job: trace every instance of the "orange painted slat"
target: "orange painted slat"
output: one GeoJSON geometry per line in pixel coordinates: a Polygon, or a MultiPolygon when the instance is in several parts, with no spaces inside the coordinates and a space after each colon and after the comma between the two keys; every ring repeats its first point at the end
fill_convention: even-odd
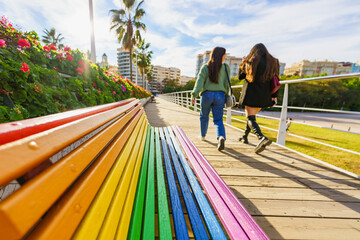
{"type": "MultiPolygon", "coordinates": [[[[28,182],[16,192],[0,203],[0,236],[11,239],[18,239],[24,236],[27,232],[41,217],[82,172],[94,158],[109,142],[121,129],[128,121],[128,119],[121,118],[98,134],[61,160],[28,182]]],[[[143,112],[143,108],[139,111],[143,112]]]]}
{"type": "Polygon", "coordinates": [[[139,101],[133,101],[127,105],[88,117],[36,134],[4,145],[0,146],[0,167],[1,171],[0,180],[0,187],[17,178],[23,175],[51,156],[78,139],[84,136],[114,118],[124,113],[129,109],[139,103],[139,101]]]}
{"type": "Polygon", "coordinates": [[[7,123],[0,124],[0,145],[26,137],[70,122],[86,117],[115,108],[120,106],[125,105],[136,99],[132,98],[118,102],[95,106],[78,109],[55,114],[40,117],[18,121],[7,123]]]}
{"type": "MultiPolygon", "coordinates": [[[[63,196],[59,202],[51,210],[30,235],[27,239],[70,239],[81,220],[85,214],[89,206],[112,166],[131,133],[141,117],[141,114],[137,114],[131,121],[126,128],[114,142],[91,166],[81,177],[66,195],[63,196]]],[[[133,112],[132,112],[127,115],[133,115],[133,112]]]]}

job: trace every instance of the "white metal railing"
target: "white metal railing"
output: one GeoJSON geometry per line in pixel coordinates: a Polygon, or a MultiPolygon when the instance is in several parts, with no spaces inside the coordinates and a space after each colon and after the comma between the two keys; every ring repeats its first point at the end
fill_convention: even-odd
{"type": "MultiPolygon", "coordinates": [[[[277,139],[277,143],[280,145],[285,146],[286,137],[287,133],[288,135],[302,139],[316,143],[344,151],[358,155],[360,155],[360,153],[347,149],[316,141],[314,140],[286,132],[287,124],[286,126],[287,113],[287,109],[295,109],[317,111],[326,112],[354,114],[360,115],[360,112],[326,109],[312,108],[298,107],[288,106],[288,84],[298,83],[312,81],[321,81],[328,80],[345,79],[355,77],[360,77],[360,73],[351,73],[349,74],[345,74],[329,76],[307,78],[291,80],[285,80],[281,81],[281,84],[284,85],[284,91],[282,105],[280,106],[278,105],[273,107],[281,108],[280,118],[268,117],[267,118],[275,119],[280,120],[278,129],[266,128],[278,132],[277,139]]],[[[159,96],[169,101],[190,109],[191,103],[191,91],[182,91],[180,92],[175,92],[161,95],[159,96]]],[[[231,125],[231,120],[243,122],[247,122],[232,117],[232,112],[235,112],[239,114],[240,111],[228,108],[226,110],[226,123],[231,125]]],[[[196,99],[195,104],[193,107],[194,111],[199,111],[199,103],[200,99],[196,99]]],[[[232,88],[242,88],[242,85],[235,85],[237,86],[232,86],[232,88]]],[[[304,124],[307,125],[312,125],[310,124],[304,124]]]]}

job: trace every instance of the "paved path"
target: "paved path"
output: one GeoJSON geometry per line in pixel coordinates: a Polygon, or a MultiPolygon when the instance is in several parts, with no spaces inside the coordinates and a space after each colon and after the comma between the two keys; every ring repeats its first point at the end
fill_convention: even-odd
{"type": "Polygon", "coordinates": [[[254,137],[250,137],[250,145],[240,144],[236,139],[242,133],[227,127],[226,129],[227,135],[226,148],[222,153],[216,150],[215,130],[211,121],[206,141],[200,141],[197,137],[199,133],[199,114],[164,100],[157,98],[155,103],[146,103],[145,110],[151,125],[156,127],[174,125],[180,126],[215,168],[237,196],[242,203],[271,239],[337,239],[360,239],[360,181],[351,178],[327,168],[274,144],[260,155],[257,155],[252,151],[257,141],[254,137]]]}

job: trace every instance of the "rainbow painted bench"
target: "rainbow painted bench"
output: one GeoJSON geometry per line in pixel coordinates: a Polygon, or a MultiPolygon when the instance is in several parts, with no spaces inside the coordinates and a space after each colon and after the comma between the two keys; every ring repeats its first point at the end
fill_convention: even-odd
{"type": "Polygon", "coordinates": [[[17,190],[0,200],[0,239],[132,239],[191,239],[269,239],[201,153],[188,138],[180,127],[171,127],[155,128],[149,125],[142,105],[138,100],[130,99],[121,102],[67,112],[44,117],[0,125],[0,189],[9,184],[18,183],[17,190]]]}

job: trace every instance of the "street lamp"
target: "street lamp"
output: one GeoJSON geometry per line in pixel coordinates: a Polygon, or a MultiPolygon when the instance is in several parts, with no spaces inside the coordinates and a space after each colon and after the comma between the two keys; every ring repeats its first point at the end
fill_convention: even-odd
{"type": "Polygon", "coordinates": [[[91,61],[94,63],[96,63],[96,59],[95,44],[95,38],[94,29],[93,12],[93,7],[92,0],[89,0],[89,6],[90,20],[91,36],[91,61]]]}

